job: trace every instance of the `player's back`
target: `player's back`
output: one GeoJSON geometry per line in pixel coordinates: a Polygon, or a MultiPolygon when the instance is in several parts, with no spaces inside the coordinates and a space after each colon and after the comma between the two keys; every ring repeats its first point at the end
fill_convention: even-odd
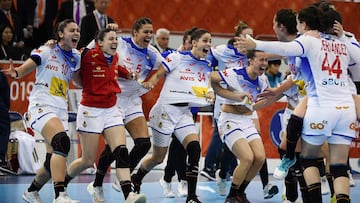
{"type": "Polygon", "coordinates": [[[348,105],[353,103],[351,92],[349,87],[348,72],[348,67],[350,59],[346,46],[346,45],[335,37],[330,35],[321,35],[321,38],[317,38],[309,36],[304,37],[309,42],[304,44],[311,46],[304,47],[304,52],[303,56],[307,57],[301,59],[301,66],[303,75],[308,84],[307,91],[309,98],[308,105],[317,104],[322,106],[335,105],[348,105]]]}

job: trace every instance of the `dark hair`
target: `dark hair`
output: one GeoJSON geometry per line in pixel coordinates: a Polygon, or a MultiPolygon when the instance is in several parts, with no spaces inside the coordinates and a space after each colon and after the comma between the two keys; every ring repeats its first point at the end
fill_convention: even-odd
{"type": "Polygon", "coordinates": [[[236,40],[233,38],[232,38],[228,40],[227,43],[229,45],[233,45],[236,40]]]}
{"type": "Polygon", "coordinates": [[[62,40],[61,39],[58,33],[59,32],[64,32],[64,30],[67,25],[71,23],[75,23],[76,22],[72,19],[68,19],[64,20],[58,23],[55,29],[55,33],[54,38],[58,41],[62,40]]]}
{"type": "Polygon", "coordinates": [[[142,18],[138,18],[133,25],[132,29],[132,33],[134,33],[134,31],[139,31],[143,25],[150,24],[152,25],[153,24],[151,19],[147,17],[140,17],[142,18]]]}
{"type": "Polygon", "coordinates": [[[333,27],[334,22],[337,21],[340,23],[342,23],[342,18],[340,14],[335,10],[334,5],[326,1],[321,1],[318,3],[314,3],[314,5],[318,7],[323,13],[323,17],[324,16],[321,20],[321,26],[319,30],[327,33],[334,34],[333,27]]]}
{"type": "Polygon", "coordinates": [[[248,50],[246,54],[248,59],[253,59],[255,57],[255,53],[260,52],[264,52],[264,51],[253,49],[249,50],[248,50]]]}
{"type": "Polygon", "coordinates": [[[283,25],[286,29],[288,34],[293,35],[297,33],[297,29],[296,27],[297,23],[296,18],[296,12],[295,12],[291,9],[282,9],[278,10],[275,16],[275,21],[276,21],[278,25],[283,25]]]}
{"type": "Polygon", "coordinates": [[[95,42],[102,41],[103,41],[106,34],[114,30],[110,29],[111,28],[104,28],[100,30],[96,33],[95,42]]]}
{"type": "Polygon", "coordinates": [[[191,37],[191,41],[200,39],[205,33],[210,33],[210,32],[204,29],[200,28],[199,28],[197,29],[196,29],[192,32],[191,37]]]}
{"type": "Polygon", "coordinates": [[[269,67],[271,65],[281,65],[281,59],[270,59],[269,61],[268,59],[268,63],[269,67]]]}
{"type": "Polygon", "coordinates": [[[191,36],[194,31],[198,29],[197,27],[192,27],[194,28],[189,29],[184,32],[183,39],[183,44],[184,44],[188,36],[191,36]]]}
{"type": "Polygon", "coordinates": [[[250,28],[246,22],[241,20],[240,20],[236,26],[234,27],[235,31],[235,36],[240,36],[241,33],[242,35],[243,30],[250,28]]]}
{"type": "Polygon", "coordinates": [[[334,9],[334,5],[330,2],[326,0],[321,0],[318,2],[313,3],[313,5],[320,8],[320,9],[328,7],[329,8],[330,6],[333,10],[334,9]]]}
{"type": "Polygon", "coordinates": [[[3,33],[6,28],[10,28],[10,29],[12,32],[13,33],[13,37],[10,43],[14,43],[13,42],[15,38],[15,34],[13,29],[10,25],[6,24],[0,24],[0,34],[1,38],[0,41],[2,45],[3,43],[2,35],[3,33]]]}
{"type": "Polygon", "coordinates": [[[307,26],[310,30],[317,30],[322,31],[320,30],[321,26],[321,22],[324,16],[321,10],[317,7],[313,5],[308,6],[300,10],[298,14],[298,19],[300,23],[305,22],[307,26]]]}

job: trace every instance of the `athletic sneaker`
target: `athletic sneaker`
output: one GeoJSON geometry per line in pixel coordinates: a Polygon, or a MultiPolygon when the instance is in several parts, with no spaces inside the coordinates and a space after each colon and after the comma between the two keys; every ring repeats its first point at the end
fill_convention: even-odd
{"type": "MultiPolygon", "coordinates": [[[[80,201],[78,200],[71,200],[71,203],[80,203],[80,201]]],[[[67,187],[64,187],[64,194],[65,192],[67,196],[67,187]]]]}
{"type": "Polygon", "coordinates": [[[178,187],[177,189],[179,198],[180,197],[186,197],[188,193],[188,188],[187,181],[185,180],[180,180],[180,182],[178,183],[178,187]]]}
{"type": "Polygon", "coordinates": [[[330,190],[328,182],[326,176],[322,176],[324,177],[321,177],[321,191],[322,195],[326,195],[330,193],[330,190]]]}
{"type": "Polygon", "coordinates": [[[159,182],[163,189],[164,196],[167,198],[175,198],[175,194],[171,187],[171,182],[169,183],[165,181],[163,177],[159,180],[159,182]]]}
{"type": "Polygon", "coordinates": [[[215,172],[212,170],[205,167],[200,173],[200,175],[206,178],[211,181],[216,181],[215,172]]]}
{"type": "Polygon", "coordinates": [[[330,199],[330,203],[337,203],[336,197],[335,193],[330,199]]]}
{"type": "Polygon", "coordinates": [[[201,201],[196,197],[198,196],[194,196],[190,197],[187,197],[186,202],[187,203],[201,203],[201,201]]]}
{"type": "Polygon", "coordinates": [[[116,178],[114,182],[112,183],[112,187],[115,191],[120,192],[122,192],[122,187],[121,189],[120,181],[116,178]]]}
{"type": "Polygon", "coordinates": [[[222,179],[219,175],[220,169],[215,172],[216,182],[216,190],[221,196],[225,196],[226,194],[226,179],[222,179]]]}
{"type": "Polygon", "coordinates": [[[104,195],[103,192],[103,188],[101,186],[95,187],[93,185],[94,182],[90,182],[92,183],[88,184],[87,189],[88,193],[92,196],[92,202],[95,203],[105,203],[104,195]]]}
{"type": "Polygon", "coordinates": [[[132,192],[131,191],[125,201],[125,203],[146,203],[146,196],[143,194],[139,194],[132,192]]]}
{"type": "Polygon", "coordinates": [[[283,157],[279,165],[276,167],[274,172],[273,175],[274,178],[282,180],[283,179],[287,176],[290,167],[292,167],[296,162],[296,157],[292,160],[288,158],[284,157],[283,157]]]}
{"type": "Polygon", "coordinates": [[[349,169],[347,172],[348,174],[350,187],[355,187],[356,185],[355,180],[354,180],[351,172],[350,171],[349,169]]]}
{"type": "Polygon", "coordinates": [[[0,165],[0,172],[1,172],[5,175],[9,174],[10,175],[17,175],[17,173],[15,171],[11,170],[11,169],[7,163],[4,163],[0,165]]]}
{"type": "Polygon", "coordinates": [[[269,183],[264,187],[263,191],[264,193],[264,199],[269,199],[271,198],[279,192],[278,187],[275,185],[273,185],[269,183]]]}
{"type": "Polygon", "coordinates": [[[54,202],[52,203],[73,203],[73,202],[67,194],[66,192],[60,192],[58,197],[52,201],[54,202]]]}
{"type": "Polygon", "coordinates": [[[38,192],[38,191],[27,192],[29,191],[26,189],[22,196],[22,198],[25,202],[32,203],[43,203],[38,192]]]}

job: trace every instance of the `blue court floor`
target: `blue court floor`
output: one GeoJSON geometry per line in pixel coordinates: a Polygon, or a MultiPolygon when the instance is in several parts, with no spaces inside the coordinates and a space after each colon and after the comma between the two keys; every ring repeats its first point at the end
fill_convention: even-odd
{"type": "MultiPolygon", "coordinates": [[[[20,203],[24,202],[21,197],[23,192],[30,184],[34,176],[0,176],[0,203],[20,203]]],[[[162,176],[164,172],[155,170],[145,177],[142,187],[142,191],[147,197],[147,203],[184,203],[186,199],[177,197],[171,199],[163,197],[163,191],[158,181],[162,176]]],[[[263,199],[263,192],[261,183],[258,176],[250,184],[246,191],[248,199],[253,203],[281,203],[281,197],[282,185],[280,181],[275,180],[270,177],[270,183],[275,184],[279,187],[280,193],[268,200],[263,199]]],[[[74,179],[69,185],[68,190],[69,196],[73,199],[79,200],[83,203],[91,203],[91,198],[86,189],[87,185],[94,179],[94,175],[86,175],[82,174],[74,179]]],[[[218,195],[215,190],[216,186],[215,182],[207,181],[202,177],[200,175],[197,189],[197,193],[200,200],[204,203],[223,203],[226,198],[218,195]]],[[[122,194],[112,189],[111,184],[115,177],[116,176],[112,173],[105,177],[104,192],[107,203],[119,203],[124,202],[122,194]]],[[[40,192],[41,197],[44,203],[51,203],[53,198],[53,191],[52,184],[49,182],[44,186],[40,192]]],[[[356,186],[351,188],[351,196],[352,202],[360,202],[360,175],[355,173],[354,178],[356,182],[356,186]]],[[[329,203],[330,195],[323,195],[323,203],[329,203]]],[[[173,180],[173,189],[176,193],[177,185],[173,180]]],[[[230,186],[230,182],[228,182],[228,187],[230,186]]]]}

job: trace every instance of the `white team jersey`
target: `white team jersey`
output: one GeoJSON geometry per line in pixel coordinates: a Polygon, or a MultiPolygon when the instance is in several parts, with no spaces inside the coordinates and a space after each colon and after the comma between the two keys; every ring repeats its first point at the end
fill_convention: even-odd
{"type": "Polygon", "coordinates": [[[119,56],[119,65],[123,66],[132,72],[136,72],[138,75],[138,81],[134,81],[125,79],[119,77],[118,80],[122,91],[120,95],[131,95],[138,94],[139,96],[149,91],[149,89],[143,88],[141,84],[149,75],[152,70],[157,70],[161,63],[165,67],[167,66],[165,60],[157,50],[151,44],[146,48],[141,48],[136,45],[130,37],[118,37],[118,43],[117,52],[119,56]]]}
{"type": "MultiPolygon", "coordinates": [[[[254,80],[250,79],[246,71],[246,68],[229,68],[219,72],[220,75],[227,85],[227,89],[228,89],[235,92],[242,93],[246,93],[251,96],[250,97],[251,102],[256,102],[257,100],[257,95],[262,92],[267,88],[270,87],[269,83],[266,76],[264,74],[258,77],[254,80]]],[[[239,103],[238,101],[233,100],[225,98],[224,99],[224,104],[228,104],[235,105],[239,103]]]]}
{"type": "MultiPolygon", "coordinates": [[[[237,49],[231,45],[219,45],[211,48],[211,53],[207,55],[207,59],[211,62],[214,67],[217,66],[219,71],[221,71],[227,68],[240,67],[247,67],[248,63],[248,61],[247,56],[240,53],[239,53],[237,49]]],[[[214,106],[214,118],[217,120],[220,114],[221,106],[224,102],[224,98],[216,94],[216,98],[214,106]]],[[[221,86],[225,88],[227,86],[222,82],[221,81],[221,86]]]]}
{"type": "MultiPolygon", "coordinates": [[[[282,82],[284,82],[289,79],[292,79],[297,85],[292,86],[291,88],[284,92],[283,91],[283,95],[285,95],[287,99],[287,101],[292,107],[296,107],[299,102],[304,95],[300,95],[299,88],[302,89],[306,88],[306,84],[303,83],[305,82],[301,82],[299,81],[304,81],[303,77],[301,73],[301,66],[300,68],[301,61],[300,57],[288,56],[287,59],[287,64],[290,71],[290,75],[282,82]],[[300,83],[303,84],[301,87],[299,85],[300,83]]],[[[303,92],[305,93],[305,89],[303,92]]]]}
{"type": "Polygon", "coordinates": [[[321,38],[317,38],[307,35],[302,35],[292,42],[287,43],[277,42],[264,42],[256,41],[257,43],[256,49],[258,49],[282,55],[291,56],[301,56],[301,73],[307,84],[307,95],[309,96],[308,105],[327,106],[335,106],[354,105],[349,84],[348,67],[350,60],[350,55],[354,56],[360,50],[356,50],[344,42],[333,36],[321,34],[321,38]]]}
{"type": "MultiPolygon", "coordinates": [[[[297,85],[293,85],[290,89],[287,90],[282,93],[287,98],[287,102],[293,107],[296,107],[299,102],[300,102],[300,98],[301,98],[300,94],[298,90],[298,86],[297,85]]],[[[285,82],[287,80],[292,79],[292,75],[289,75],[286,80],[282,81],[285,82]]]]}
{"type": "Polygon", "coordinates": [[[219,45],[211,48],[211,52],[207,57],[208,60],[212,63],[214,67],[217,66],[220,71],[226,68],[239,67],[246,67],[248,64],[247,60],[247,56],[240,53],[239,53],[237,49],[231,45],[219,45]]]}
{"type": "Polygon", "coordinates": [[[210,104],[204,99],[208,89],[209,83],[209,73],[213,70],[210,61],[198,59],[193,56],[191,52],[175,52],[168,55],[166,59],[169,67],[165,67],[168,73],[165,78],[165,81],[158,100],[158,103],[163,104],[188,103],[191,105],[189,106],[197,107],[206,106],[210,104]]]}
{"type": "Polygon", "coordinates": [[[74,49],[70,52],[65,52],[57,44],[55,48],[51,48],[47,46],[42,46],[38,49],[32,50],[31,56],[39,57],[42,63],[36,67],[36,78],[34,87],[30,95],[29,100],[29,106],[42,105],[48,105],[57,107],[63,109],[68,109],[68,94],[69,84],[72,74],[76,71],[80,69],[80,54],[78,50],[74,49]]]}

